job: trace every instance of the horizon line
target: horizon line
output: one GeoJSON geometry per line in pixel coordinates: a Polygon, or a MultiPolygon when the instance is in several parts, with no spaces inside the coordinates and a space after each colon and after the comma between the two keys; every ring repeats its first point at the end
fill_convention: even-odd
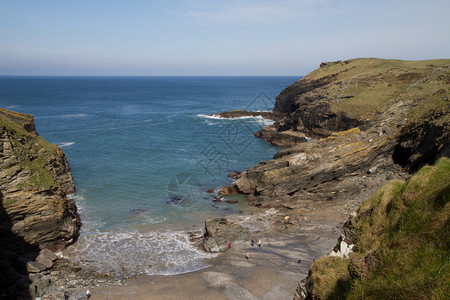
{"type": "Polygon", "coordinates": [[[0,74],[0,77],[299,77],[303,77],[306,75],[14,75],[0,74]]]}

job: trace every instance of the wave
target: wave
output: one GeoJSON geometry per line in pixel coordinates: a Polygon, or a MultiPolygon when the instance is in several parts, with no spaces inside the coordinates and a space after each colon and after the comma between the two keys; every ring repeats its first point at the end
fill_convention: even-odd
{"type": "MultiPolygon", "coordinates": [[[[205,114],[196,114],[197,117],[208,119],[217,120],[224,120],[228,121],[239,120],[250,120],[255,121],[264,125],[270,125],[274,123],[274,121],[273,120],[265,119],[260,116],[244,116],[231,118],[227,118],[223,117],[218,114],[207,115],[205,114]]],[[[208,125],[213,125],[213,123],[208,122],[208,125]]]]}
{"type": "Polygon", "coordinates": [[[62,148],[63,147],[67,147],[72,145],[76,143],[74,142],[60,142],[62,143],[57,143],[57,147],[58,146],[62,148]]]}
{"type": "Polygon", "coordinates": [[[41,116],[37,117],[38,119],[55,118],[75,118],[86,117],[89,115],[87,114],[82,113],[78,114],[64,114],[60,115],[46,116],[41,116]]]}
{"type": "Polygon", "coordinates": [[[153,231],[144,233],[136,231],[108,231],[84,236],[73,246],[64,251],[64,255],[72,257],[74,261],[78,262],[83,268],[92,269],[98,272],[126,278],[132,276],[141,274],[156,275],[172,275],[186,273],[196,271],[210,266],[204,263],[204,259],[215,257],[215,254],[209,254],[201,251],[190,243],[188,233],[181,231],[153,231]]]}

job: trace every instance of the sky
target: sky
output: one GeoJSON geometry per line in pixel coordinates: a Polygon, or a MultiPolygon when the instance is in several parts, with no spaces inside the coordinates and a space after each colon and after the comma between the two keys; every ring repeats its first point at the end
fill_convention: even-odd
{"type": "Polygon", "coordinates": [[[317,68],[321,62],[363,57],[372,57],[414,60],[441,58],[450,58],[450,0],[438,0],[369,0],[278,0],[274,1],[258,0],[128,0],[41,0],[0,0],[0,75],[47,75],[178,76],[283,75],[292,76],[304,75],[317,68]]]}

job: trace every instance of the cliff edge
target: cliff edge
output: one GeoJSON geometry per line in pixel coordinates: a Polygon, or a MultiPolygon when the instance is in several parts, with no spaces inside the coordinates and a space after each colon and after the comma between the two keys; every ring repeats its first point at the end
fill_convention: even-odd
{"type": "Polygon", "coordinates": [[[450,202],[450,160],[442,157],[435,166],[425,166],[406,181],[392,181],[379,190],[363,203],[355,216],[350,218],[345,225],[341,237],[332,253],[314,262],[308,277],[301,282],[295,294],[294,300],[305,299],[447,299],[450,292],[449,280],[450,202]]]}
{"type": "Polygon", "coordinates": [[[1,290],[4,297],[18,297],[18,292],[24,298],[28,297],[19,291],[26,293],[31,283],[28,277],[28,273],[42,271],[51,267],[51,262],[45,259],[39,263],[35,261],[42,252],[49,254],[48,250],[57,251],[76,241],[79,235],[80,222],[74,201],[67,199],[66,195],[75,192],[75,188],[66,157],[60,148],[46,141],[36,133],[33,116],[0,109],[0,198],[1,202],[0,211],[0,267],[2,274],[1,290]]]}
{"type": "Polygon", "coordinates": [[[450,60],[409,61],[389,60],[371,58],[324,63],[319,68],[285,89],[276,99],[274,111],[285,114],[281,120],[262,129],[256,136],[263,138],[276,145],[288,147],[275,154],[274,159],[260,164],[241,173],[236,180],[236,189],[246,195],[250,203],[256,206],[298,208],[319,204],[323,201],[346,201],[350,212],[355,210],[362,200],[391,179],[404,179],[425,164],[434,162],[438,157],[450,155],[449,144],[450,105],[448,98],[450,79],[450,60]],[[301,136],[309,136],[309,142],[302,142],[301,136]]]}

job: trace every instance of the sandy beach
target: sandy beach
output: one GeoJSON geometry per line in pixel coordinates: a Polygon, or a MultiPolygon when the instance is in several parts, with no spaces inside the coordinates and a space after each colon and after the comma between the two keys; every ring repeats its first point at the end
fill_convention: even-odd
{"type": "MultiPolygon", "coordinates": [[[[348,216],[342,212],[343,203],[327,202],[316,204],[308,209],[290,210],[279,210],[273,218],[273,226],[270,230],[251,235],[247,241],[234,245],[226,252],[208,261],[210,267],[191,273],[167,276],[141,276],[121,282],[120,285],[109,285],[88,287],[91,293],[91,299],[243,299],[291,299],[300,280],[306,277],[313,260],[330,252],[336,243],[341,228],[348,216]],[[255,245],[251,246],[251,239],[255,240],[255,245]],[[261,239],[261,246],[256,245],[261,239]],[[245,258],[248,251],[249,259],[245,258]]],[[[85,299],[86,287],[67,289],[71,299],[85,299]]]]}

